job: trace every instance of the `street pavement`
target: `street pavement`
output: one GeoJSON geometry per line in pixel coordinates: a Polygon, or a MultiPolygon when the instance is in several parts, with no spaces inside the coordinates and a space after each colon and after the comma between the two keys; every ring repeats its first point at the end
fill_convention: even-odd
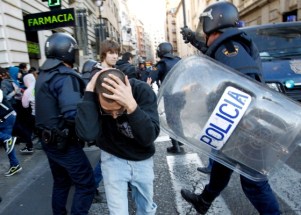
{"type": "MultiPolygon", "coordinates": [[[[200,166],[206,166],[208,158],[200,152],[196,152],[191,148],[184,146],[185,154],[179,155],[174,155],[166,153],[166,148],[172,145],[167,135],[162,132],[156,141],[156,153],[154,157],[155,182],[154,187],[154,199],[158,207],[157,214],[166,215],[192,215],[197,214],[190,204],[184,201],[180,194],[180,189],[185,188],[200,193],[208,181],[210,177],[195,170],[200,166]]],[[[51,197],[52,179],[51,174],[46,156],[42,150],[37,150],[31,155],[21,155],[18,150],[24,146],[23,143],[16,145],[18,159],[20,160],[23,170],[15,175],[5,178],[4,173],[9,167],[8,159],[2,147],[0,151],[0,195],[3,200],[0,204],[0,215],[51,215],[51,197]]],[[[277,170],[270,178],[270,183],[278,199],[283,214],[288,215],[301,215],[301,161],[300,161],[301,149],[300,144],[291,157],[283,164],[277,166],[277,170]]],[[[213,204],[208,213],[210,215],[254,215],[258,214],[254,208],[245,197],[240,186],[239,177],[237,173],[234,172],[228,186],[216,200],[213,204]]],[[[89,213],[90,215],[103,214],[109,214],[107,207],[103,185],[98,188],[102,197],[101,202],[93,203],[89,213]]],[[[99,149],[96,147],[86,147],[85,149],[93,167],[96,163],[99,156],[99,149]]],[[[135,207],[131,199],[129,202],[130,214],[135,214],[135,207]]],[[[70,209],[72,199],[69,197],[68,206],[70,209]]]]}

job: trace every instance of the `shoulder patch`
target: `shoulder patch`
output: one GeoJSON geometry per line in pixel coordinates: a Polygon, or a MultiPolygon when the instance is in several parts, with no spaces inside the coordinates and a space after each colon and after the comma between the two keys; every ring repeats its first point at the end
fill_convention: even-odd
{"type": "Polygon", "coordinates": [[[225,56],[230,57],[236,56],[238,54],[239,48],[238,46],[234,45],[235,51],[231,52],[229,52],[227,48],[224,48],[222,51],[225,56]]]}

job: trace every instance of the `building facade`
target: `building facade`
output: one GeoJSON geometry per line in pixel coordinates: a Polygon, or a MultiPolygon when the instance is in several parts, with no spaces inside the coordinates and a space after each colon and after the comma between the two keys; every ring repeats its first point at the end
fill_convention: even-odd
{"type": "MultiPolygon", "coordinates": [[[[242,22],[244,26],[258,25],[268,23],[292,21],[301,21],[301,0],[228,0],[238,7],[241,24],[242,22]]],[[[171,11],[173,11],[173,15],[172,19],[177,23],[173,23],[168,20],[166,21],[167,25],[166,30],[167,34],[166,39],[172,41],[176,32],[177,52],[180,57],[188,56],[196,53],[197,52],[195,48],[189,44],[185,44],[180,33],[181,27],[188,26],[191,30],[195,31],[199,20],[200,13],[210,4],[217,2],[217,0],[167,0],[167,14],[171,11]],[[177,25],[175,33],[169,30],[174,29],[173,25],[177,25]]],[[[169,15],[166,19],[171,19],[169,15]]]]}
{"type": "Polygon", "coordinates": [[[79,46],[78,59],[77,66],[79,71],[84,62],[88,59],[99,60],[99,42],[105,39],[111,39],[121,43],[121,23],[119,13],[120,0],[61,0],[60,7],[50,8],[47,0],[0,0],[0,67],[16,66],[24,62],[31,66],[38,68],[45,61],[44,48],[45,42],[49,36],[56,32],[67,32],[77,39],[79,46]]]}

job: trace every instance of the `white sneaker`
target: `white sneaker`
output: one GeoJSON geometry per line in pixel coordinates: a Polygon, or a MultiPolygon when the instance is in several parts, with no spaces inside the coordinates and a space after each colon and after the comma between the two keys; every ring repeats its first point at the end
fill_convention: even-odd
{"type": "Polygon", "coordinates": [[[22,149],[20,149],[20,152],[23,154],[32,154],[34,152],[33,148],[30,148],[26,147],[22,149]]]}

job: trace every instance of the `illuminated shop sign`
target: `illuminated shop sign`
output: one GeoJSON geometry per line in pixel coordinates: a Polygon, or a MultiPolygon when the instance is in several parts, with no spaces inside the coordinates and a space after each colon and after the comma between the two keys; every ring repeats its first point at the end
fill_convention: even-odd
{"type": "Polygon", "coordinates": [[[28,55],[29,53],[30,58],[34,58],[37,59],[41,58],[41,55],[39,45],[38,43],[34,43],[34,42],[27,41],[28,55]]]}
{"type": "Polygon", "coordinates": [[[25,30],[30,31],[46,30],[51,29],[62,27],[71,26],[75,26],[75,21],[74,8],[69,8],[71,9],[67,9],[55,10],[47,12],[31,14],[24,16],[24,22],[25,30]]]}

